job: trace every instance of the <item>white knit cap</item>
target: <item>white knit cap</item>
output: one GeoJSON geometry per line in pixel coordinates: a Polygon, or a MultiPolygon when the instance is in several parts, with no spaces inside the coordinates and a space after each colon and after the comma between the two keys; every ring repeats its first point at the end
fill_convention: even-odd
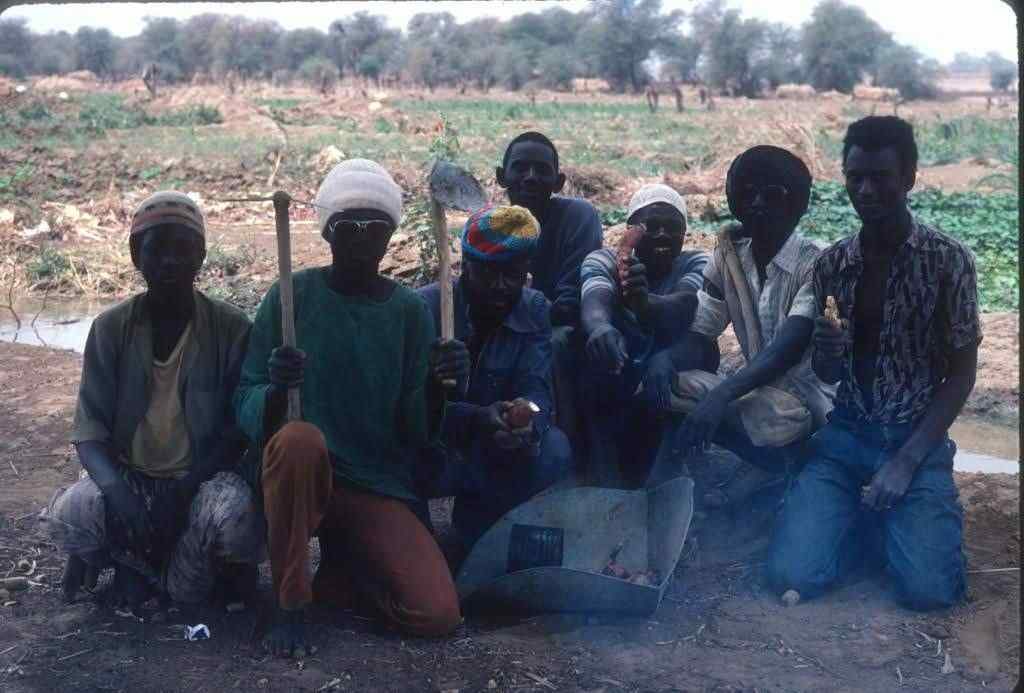
{"type": "Polygon", "coordinates": [[[380,211],[388,215],[397,227],[402,219],[402,191],[385,169],[377,163],[366,159],[349,159],[336,164],[323,180],[314,201],[318,206],[318,217],[321,233],[328,241],[327,223],[334,214],[352,209],[371,209],[380,211]]]}
{"type": "Polygon", "coordinates": [[[656,183],[644,185],[631,198],[628,209],[627,219],[631,218],[638,210],[655,203],[665,203],[675,208],[682,214],[683,218],[687,221],[687,210],[685,201],[679,193],[665,184],[656,183]]]}

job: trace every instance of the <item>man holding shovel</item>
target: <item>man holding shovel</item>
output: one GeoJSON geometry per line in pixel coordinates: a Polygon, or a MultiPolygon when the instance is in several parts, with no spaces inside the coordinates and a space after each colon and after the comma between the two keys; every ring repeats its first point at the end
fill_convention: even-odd
{"type": "Polygon", "coordinates": [[[275,654],[304,656],[306,645],[303,611],[312,601],[359,608],[379,616],[387,625],[411,635],[438,636],[451,632],[462,619],[449,569],[429,530],[410,508],[416,497],[412,474],[419,450],[436,437],[442,417],[444,397],[439,380],[464,378],[469,367],[452,345],[435,342],[433,320],[422,300],[413,292],[379,275],[378,268],[402,215],[402,191],[385,170],[373,161],[354,159],[339,163],[324,179],[316,198],[321,233],[332,249],[332,265],[302,271],[294,275],[295,347],[282,346],[281,295],[278,285],[272,287],[259,308],[235,401],[239,422],[253,443],[262,447],[261,479],[277,614],[264,645],[275,654]],[[288,388],[300,389],[302,421],[285,421],[288,388]],[[308,576],[308,540],[317,533],[322,556],[315,579],[308,576]],[[429,365],[432,357],[437,364],[432,374],[429,365]]]}
{"type": "Polygon", "coordinates": [[[670,409],[687,416],[674,422],[664,439],[652,480],[664,479],[679,469],[683,457],[714,442],[732,451],[751,465],[743,478],[728,491],[704,497],[710,505],[736,504],[761,487],[779,478],[798,461],[797,448],[826,421],[834,390],[820,381],[812,370],[810,343],[815,311],[811,274],[820,248],[795,230],[808,206],[812,177],[803,162],[785,149],[763,145],[750,148],[735,159],[727,173],[726,192],[730,210],[740,223],[722,230],[711,262],[706,269],[691,332],[671,354],[679,373],[672,386],[670,409]],[[747,363],[737,372],[724,378],[699,365],[706,354],[716,349],[716,340],[731,323],[747,363]]]}
{"type": "MultiPolygon", "coordinates": [[[[467,381],[460,383],[446,413],[440,444],[425,452],[428,459],[422,470],[431,477],[422,481],[422,497],[455,496],[453,523],[464,550],[505,513],[568,474],[572,455],[566,436],[551,424],[551,332],[547,302],[541,293],[525,287],[528,261],[539,234],[538,224],[528,209],[505,205],[478,211],[467,220],[462,235],[462,274],[454,285],[454,344],[462,361],[474,364],[467,381]]],[[[440,287],[436,283],[419,290],[435,317],[435,324],[441,325],[440,287]]],[[[439,363],[434,368],[435,379],[444,376],[439,363]]]]}

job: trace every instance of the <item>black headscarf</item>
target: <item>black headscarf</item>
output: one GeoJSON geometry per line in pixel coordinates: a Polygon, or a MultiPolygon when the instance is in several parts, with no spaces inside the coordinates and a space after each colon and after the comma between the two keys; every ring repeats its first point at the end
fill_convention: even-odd
{"type": "Polygon", "coordinates": [[[769,177],[776,177],[779,183],[787,188],[791,205],[791,213],[790,222],[795,223],[805,213],[808,207],[812,181],[812,177],[807,167],[802,160],[787,150],[769,145],[759,145],[749,149],[737,156],[728,170],[726,184],[726,194],[729,208],[734,217],[739,218],[738,210],[740,181],[756,170],[765,171],[769,177]]]}

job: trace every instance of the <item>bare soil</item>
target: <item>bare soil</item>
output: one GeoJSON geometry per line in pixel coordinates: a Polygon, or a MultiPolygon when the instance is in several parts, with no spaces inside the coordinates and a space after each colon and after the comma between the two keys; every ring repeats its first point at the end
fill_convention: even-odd
{"type": "MultiPolygon", "coordinates": [[[[313,636],[318,652],[300,663],[267,657],[258,645],[266,620],[262,609],[228,616],[212,606],[202,616],[214,635],[209,641],[187,643],[172,620],[140,623],[116,616],[87,597],[70,606],[60,603],[58,587],[63,558],[35,532],[35,515],[57,487],[73,482],[79,467],[67,442],[80,370],[80,357],[71,352],[0,343],[0,571],[0,575],[19,575],[18,560],[34,562],[28,591],[14,592],[0,611],[0,689],[7,691],[344,691],[544,691],[797,690],[890,691],[898,689],[929,691],[1010,690],[1019,666],[1019,572],[972,574],[968,602],[947,612],[919,615],[895,606],[883,577],[864,579],[818,600],[787,608],[762,586],[761,570],[775,497],[768,493],[738,512],[715,511],[698,520],[662,606],[650,620],[558,615],[524,619],[472,614],[453,637],[434,641],[404,639],[348,612],[314,610],[313,636]],[[947,652],[954,672],[941,674],[947,652]]],[[[966,547],[971,569],[1005,568],[1019,565],[1018,477],[1007,475],[956,474],[966,512],[966,547]]],[[[267,598],[270,584],[264,570],[262,591],[267,598]]],[[[697,481],[712,483],[713,469],[697,481]]]]}

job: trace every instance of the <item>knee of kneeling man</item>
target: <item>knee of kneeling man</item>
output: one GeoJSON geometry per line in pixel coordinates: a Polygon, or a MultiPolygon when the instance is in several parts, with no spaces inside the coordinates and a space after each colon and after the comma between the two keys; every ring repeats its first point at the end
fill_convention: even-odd
{"type": "Polygon", "coordinates": [[[899,601],[907,608],[918,611],[927,611],[948,608],[955,605],[961,600],[965,588],[962,575],[945,579],[937,575],[921,576],[912,579],[899,581],[898,590],[899,601]]]}
{"type": "Polygon", "coordinates": [[[321,431],[314,425],[306,422],[294,421],[286,424],[270,439],[264,452],[264,471],[268,462],[272,466],[279,464],[285,464],[291,466],[307,466],[310,460],[325,459],[327,455],[326,441],[321,431]]]}
{"type": "Polygon", "coordinates": [[[440,599],[430,606],[424,615],[423,623],[419,629],[419,634],[429,637],[441,637],[451,634],[462,622],[462,616],[457,597],[453,593],[451,596],[440,599]]]}
{"type": "Polygon", "coordinates": [[[572,459],[572,449],[568,438],[559,428],[552,426],[548,430],[544,435],[541,447],[541,450],[547,464],[554,468],[564,467],[567,471],[569,467],[572,459]]]}

